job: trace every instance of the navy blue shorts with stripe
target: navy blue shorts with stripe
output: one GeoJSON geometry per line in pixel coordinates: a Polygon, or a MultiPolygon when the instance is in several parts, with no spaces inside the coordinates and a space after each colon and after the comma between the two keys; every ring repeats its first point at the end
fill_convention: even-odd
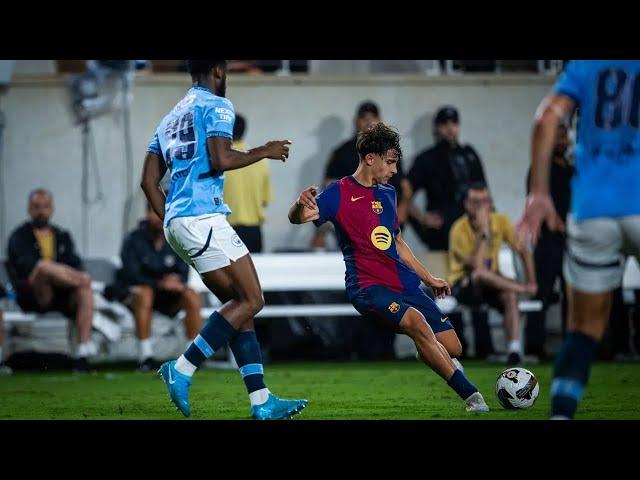
{"type": "Polygon", "coordinates": [[[407,309],[413,307],[423,315],[434,333],[445,331],[454,328],[447,316],[441,311],[434,301],[423,292],[413,295],[404,295],[396,293],[382,286],[373,286],[359,291],[351,300],[355,308],[364,316],[373,315],[390,321],[398,326],[407,309]]]}

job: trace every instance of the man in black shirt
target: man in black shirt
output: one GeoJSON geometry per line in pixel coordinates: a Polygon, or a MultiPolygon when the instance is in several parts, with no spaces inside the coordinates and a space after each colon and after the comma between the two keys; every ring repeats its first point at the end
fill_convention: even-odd
{"type": "MultiPolygon", "coordinates": [[[[536,269],[536,277],[538,281],[538,292],[535,298],[543,301],[543,311],[529,313],[525,329],[525,353],[542,357],[546,355],[544,350],[545,336],[546,310],[553,301],[553,293],[556,279],[560,277],[562,293],[562,318],[566,320],[566,311],[565,286],[562,268],[566,237],[564,231],[564,227],[569,209],[571,196],[571,179],[575,170],[566,159],[566,151],[569,145],[568,131],[566,125],[560,124],[556,133],[550,172],[550,193],[557,213],[560,218],[560,231],[552,232],[547,229],[546,224],[542,226],[539,239],[534,251],[534,261],[536,269]]],[[[530,174],[530,169],[527,175],[526,189],[529,194],[530,174]]]]}
{"type": "Polygon", "coordinates": [[[409,218],[410,223],[423,242],[432,250],[448,250],[449,231],[454,222],[464,214],[464,199],[469,185],[475,182],[482,182],[487,184],[481,159],[472,146],[459,144],[460,123],[458,110],[454,107],[446,106],[439,109],[434,120],[434,131],[437,143],[417,156],[409,173],[408,178],[414,193],[425,188],[427,202],[424,214],[412,204],[410,205],[409,218]]]}
{"type": "Polygon", "coordinates": [[[47,190],[38,187],[30,193],[28,201],[28,212],[31,219],[15,229],[9,238],[7,268],[11,283],[17,294],[17,303],[23,311],[42,313],[53,311],[59,311],[69,318],[74,319],[78,334],[77,350],[72,369],[77,372],[89,372],[88,357],[95,354],[95,346],[90,339],[94,313],[93,304],[93,294],[90,275],[84,269],[70,233],[49,221],[54,213],[53,195],[47,190]]]}
{"type": "MultiPolygon", "coordinates": [[[[354,121],[355,131],[354,136],[337,147],[332,153],[327,164],[323,185],[327,186],[334,181],[350,175],[358,168],[359,160],[356,149],[356,139],[357,133],[381,121],[379,107],[371,101],[365,101],[359,105],[354,121]]],[[[398,206],[398,217],[401,229],[407,218],[409,205],[411,197],[411,188],[402,168],[402,160],[397,162],[397,173],[391,179],[390,183],[397,190],[398,206]]],[[[327,223],[323,228],[319,228],[312,240],[312,248],[326,248],[326,234],[329,228],[327,223]]]]}
{"type": "Polygon", "coordinates": [[[188,286],[188,266],[182,261],[165,240],[162,221],[148,205],[146,220],[141,222],[138,227],[125,238],[121,249],[122,269],[119,273],[120,281],[129,288],[132,295],[131,302],[136,324],[136,335],[139,341],[139,371],[149,371],[155,368],[151,340],[151,332],[153,309],[169,316],[174,317],[181,309],[185,309],[185,333],[188,340],[194,340],[201,327],[201,302],[199,294],[188,286]]]}

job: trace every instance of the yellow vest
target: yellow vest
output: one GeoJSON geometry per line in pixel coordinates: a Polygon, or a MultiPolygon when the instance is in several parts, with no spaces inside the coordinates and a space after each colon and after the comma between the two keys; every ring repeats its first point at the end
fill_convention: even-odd
{"type": "MultiPolygon", "coordinates": [[[[224,201],[230,208],[232,212],[227,219],[231,225],[254,226],[261,225],[265,219],[265,208],[272,199],[271,185],[268,159],[264,159],[243,168],[225,172],[224,193],[224,201]]],[[[231,147],[236,150],[247,150],[244,142],[234,142],[231,147]]]]}

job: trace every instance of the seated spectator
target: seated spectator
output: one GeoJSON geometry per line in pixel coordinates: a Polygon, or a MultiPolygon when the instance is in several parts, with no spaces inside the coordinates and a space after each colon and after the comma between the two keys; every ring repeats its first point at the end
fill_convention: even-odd
{"type": "Polygon", "coordinates": [[[173,250],[165,240],[162,221],[148,204],[146,220],[140,222],[139,226],[126,237],[121,248],[122,269],[119,274],[122,282],[129,287],[131,294],[131,303],[136,325],[136,335],[139,341],[139,371],[149,371],[157,367],[153,359],[151,333],[153,309],[171,317],[175,316],[181,309],[185,309],[185,333],[189,341],[194,339],[201,328],[201,300],[199,294],[187,286],[188,276],[188,267],[173,250]]]}
{"type": "Polygon", "coordinates": [[[520,318],[518,303],[518,294],[526,294],[535,295],[537,291],[535,272],[532,256],[524,245],[520,244],[515,235],[514,227],[509,219],[503,214],[492,212],[492,201],[486,184],[477,182],[469,187],[464,204],[466,213],[453,224],[450,233],[449,267],[450,271],[449,281],[452,288],[452,294],[459,302],[472,307],[485,303],[499,310],[504,316],[504,324],[508,345],[508,364],[516,364],[521,361],[520,318]],[[527,283],[523,284],[506,278],[498,272],[498,254],[503,242],[506,242],[519,253],[525,266],[527,283]]]}
{"type": "Polygon", "coordinates": [[[49,222],[53,212],[53,198],[50,192],[41,188],[35,190],[29,195],[28,210],[31,220],[18,227],[9,237],[7,270],[17,295],[17,302],[21,309],[27,312],[45,313],[51,311],[58,311],[70,318],[75,318],[79,339],[73,371],[87,372],[89,368],[87,357],[94,353],[94,347],[90,340],[93,317],[93,294],[91,286],[91,278],[88,273],[84,272],[82,263],[76,252],[70,233],[49,222]]]}

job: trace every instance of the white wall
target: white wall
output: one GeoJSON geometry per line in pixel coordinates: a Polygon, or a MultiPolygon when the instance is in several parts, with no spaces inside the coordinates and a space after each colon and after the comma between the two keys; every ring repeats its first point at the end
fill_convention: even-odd
{"type": "MultiPolygon", "coordinates": [[[[247,142],[252,146],[274,139],[290,138],[293,142],[290,159],[286,164],[274,161],[271,165],[274,189],[274,202],[269,208],[264,238],[267,251],[284,246],[305,247],[313,230],[312,226],[295,227],[288,223],[286,212],[299,191],[307,185],[320,182],[326,161],[332,148],[352,134],[352,119],[357,104],[365,98],[379,102],[385,122],[397,127],[404,136],[405,168],[409,168],[415,154],[431,143],[431,121],[435,110],[444,103],[455,104],[461,111],[463,140],[473,144],[483,159],[498,209],[515,219],[520,213],[524,198],[524,178],[528,161],[530,126],[536,106],[551,86],[553,78],[533,76],[480,77],[476,76],[436,77],[387,75],[375,77],[269,77],[253,76],[229,77],[227,93],[238,111],[248,118],[247,142]]],[[[54,192],[56,211],[53,221],[70,229],[83,255],[98,256],[117,254],[123,234],[122,220],[125,192],[125,167],[122,119],[111,114],[93,122],[98,164],[105,197],[101,203],[89,207],[87,247],[83,248],[81,185],[81,131],[72,125],[64,79],[16,76],[10,89],[0,99],[0,106],[6,117],[2,178],[5,188],[4,221],[0,232],[3,257],[9,232],[26,218],[26,196],[33,187],[43,186],[54,192]]],[[[128,223],[131,227],[143,211],[143,197],[138,185],[146,146],[159,120],[181,97],[189,85],[189,79],[183,74],[156,76],[144,74],[136,79],[131,115],[136,201],[128,223]]],[[[407,237],[417,251],[423,250],[412,234],[407,237]]],[[[91,182],[95,179],[92,167],[91,182]]],[[[92,182],[91,193],[96,193],[92,182]]]]}

